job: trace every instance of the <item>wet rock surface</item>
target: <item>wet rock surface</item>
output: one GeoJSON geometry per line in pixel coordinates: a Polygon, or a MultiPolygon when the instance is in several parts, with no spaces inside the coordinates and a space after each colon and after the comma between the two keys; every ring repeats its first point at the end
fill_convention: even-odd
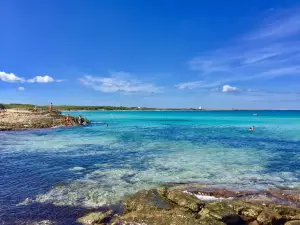
{"type": "Polygon", "coordinates": [[[190,184],[186,185],[181,184],[179,185],[169,185],[156,189],[146,190],[140,191],[126,199],[124,203],[124,212],[120,215],[115,215],[103,218],[101,223],[98,222],[93,224],[136,225],[192,225],[196,224],[205,225],[280,225],[300,225],[299,191],[293,192],[294,196],[289,196],[285,195],[286,191],[277,190],[273,196],[270,191],[266,192],[244,191],[234,191],[205,187],[199,184],[193,185],[190,184]]]}

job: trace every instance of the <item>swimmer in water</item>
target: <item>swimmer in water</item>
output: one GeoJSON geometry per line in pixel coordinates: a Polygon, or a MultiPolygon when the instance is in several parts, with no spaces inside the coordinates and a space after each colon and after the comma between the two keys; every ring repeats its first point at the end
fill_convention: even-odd
{"type": "Polygon", "coordinates": [[[251,127],[248,129],[253,131],[255,129],[253,125],[252,127],[251,127]]]}

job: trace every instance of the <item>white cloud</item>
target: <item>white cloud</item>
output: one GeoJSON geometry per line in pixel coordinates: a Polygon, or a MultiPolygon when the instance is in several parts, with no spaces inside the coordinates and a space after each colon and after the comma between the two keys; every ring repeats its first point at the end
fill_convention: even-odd
{"type": "Polygon", "coordinates": [[[236,92],[240,90],[236,87],[235,87],[228,85],[224,85],[222,89],[223,92],[236,92]]]}
{"type": "Polygon", "coordinates": [[[46,83],[57,82],[61,82],[64,80],[56,80],[50,76],[47,75],[43,76],[37,76],[31,79],[29,79],[27,80],[21,77],[16,76],[14,73],[10,73],[2,72],[0,70],[0,80],[5,82],[16,83],[21,83],[25,82],[32,83],[46,83]]]}
{"type": "Polygon", "coordinates": [[[175,85],[175,87],[177,87],[179,89],[193,89],[201,87],[201,84],[204,82],[200,81],[195,81],[193,82],[186,82],[175,85]]]}
{"type": "Polygon", "coordinates": [[[23,82],[25,81],[24,78],[19,77],[12,73],[0,72],[0,80],[1,80],[5,82],[15,83],[16,82],[23,82]]]}
{"type": "Polygon", "coordinates": [[[37,76],[31,79],[28,79],[27,82],[32,83],[48,83],[55,82],[55,80],[51,77],[47,75],[43,76],[37,76]]]}
{"type": "Polygon", "coordinates": [[[116,72],[118,73],[111,73],[112,76],[108,77],[103,77],[85,76],[79,79],[79,80],[82,84],[86,86],[102,92],[106,92],[111,93],[115,92],[132,93],[142,92],[147,93],[155,93],[160,92],[162,88],[150,83],[146,83],[136,79],[131,78],[132,76],[128,73],[120,72],[116,72]]]}
{"type": "Polygon", "coordinates": [[[25,89],[24,87],[18,87],[17,90],[22,91],[26,90],[25,89]]]}

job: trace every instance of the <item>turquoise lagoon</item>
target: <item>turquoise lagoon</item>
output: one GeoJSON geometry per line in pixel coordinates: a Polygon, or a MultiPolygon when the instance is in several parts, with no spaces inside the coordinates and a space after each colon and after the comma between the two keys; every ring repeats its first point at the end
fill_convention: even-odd
{"type": "Polygon", "coordinates": [[[167,182],[198,182],[238,189],[262,190],[267,188],[300,187],[300,111],[98,111],[96,112],[71,112],[72,115],[81,115],[91,120],[92,124],[86,127],[60,128],[19,132],[0,132],[0,224],[29,224],[33,221],[50,220],[57,221],[61,224],[75,224],[75,218],[83,213],[88,209],[116,204],[128,195],[142,189],[156,187],[167,182]],[[252,125],[256,128],[254,132],[247,129],[252,125]]]}

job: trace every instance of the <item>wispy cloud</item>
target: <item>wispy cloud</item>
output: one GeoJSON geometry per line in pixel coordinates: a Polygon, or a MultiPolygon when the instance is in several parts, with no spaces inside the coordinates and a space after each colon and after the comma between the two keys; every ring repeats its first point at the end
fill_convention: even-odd
{"type": "Polygon", "coordinates": [[[6,82],[14,83],[19,82],[23,82],[26,80],[23,78],[19,77],[12,73],[1,72],[0,70],[0,80],[6,82]]]}
{"type": "Polygon", "coordinates": [[[200,88],[205,88],[220,87],[229,83],[254,81],[264,81],[281,77],[300,76],[300,41],[298,41],[300,37],[300,9],[290,9],[288,10],[271,10],[266,20],[255,30],[248,33],[247,37],[238,41],[233,45],[222,48],[201,53],[200,55],[193,58],[188,62],[189,68],[199,73],[199,80],[188,81],[175,86],[180,89],[186,89],[191,86],[193,89],[200,88]]]}
{"type": "Polygon", "coordinates": [[[193,89],[201,87],[203,83],[202,81],[193,81],[189,82],[186,82],[175,85],[175,87],[177,87],[179,89],[193,89]]]}
{"type": "Polygon", "coordinates": [[[140,92],[149,93],[155,93],[159,92],[163,89],[162,88],[150,83],[148,83],[135,79],[131,74],[123,72],[112,72],[111,71],[110,76],[103,77],[99,77],[91,76],[87,75],[79,79],[82,84],[86,86],[102,92],[106,92],[111,93],[115,92],[132,93],[142,93],[140,92]]]}
{"type": "Polygon", "coordinates": [[[300,33],[300,9],[298,8],[294,8],[292,9],[279,10],[273,9],[269,10],[269,14],[261,25],[259,29],[251,34],[248,38],[257,40],[258,39],[266,39],[264,38],[271,39],[269,38],[275,39],[287,37],[292,37],[290,36],[296,35],[300,33]]]}
{"type": "Polygon", "coordinates": [[[17,88],[18,91],[24,91],[25,89],[25,88],[20,86],[20,87],[17,88]]]}

